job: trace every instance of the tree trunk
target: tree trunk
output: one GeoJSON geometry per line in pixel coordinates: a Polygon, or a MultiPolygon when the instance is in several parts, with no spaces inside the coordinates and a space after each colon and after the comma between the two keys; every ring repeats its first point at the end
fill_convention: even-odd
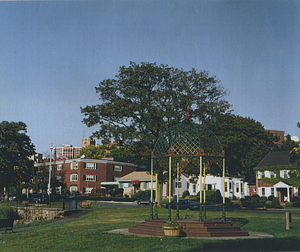
{"type": "Polygon", "coordinates": [[[158,183],[157,185],[158,199],[157,198],[158,203],[158,207],[162,207],[162,203],[163,189],[163,183],[158,183]]]}

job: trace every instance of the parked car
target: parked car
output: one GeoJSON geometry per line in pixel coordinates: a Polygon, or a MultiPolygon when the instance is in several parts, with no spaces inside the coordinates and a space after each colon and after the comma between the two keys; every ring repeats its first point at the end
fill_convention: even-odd
{"type": "MultiPolygon", "coordinates": [[[[196,203],[189,199],[180,199],[179,202],[179,209],[184,210],[199,210],[200,204],[196,203]]],[[[177,209],[177,201],[172,201],[170,205],[172,209],[177,209]]],[[[165,207],[168,208],[169,208],[169,203],[167,203],[165,207]]]]}
{"type": "Polygon", "coordinates": [[[42,194],[37,193],[33,193],[35,194],[29,195],[30,196],[26,198],[29,202],[38,203],[40,203],[42,200],[42,194]]]}
{"type": "Polygon", "coordinates": [[[9,201],[15,201],[16,200],[16,196],[9,194],[9,201]]]}
{"type": "Polygon", "coordinates": [[[151,201],[151,197],[147,197],[142,199],[137,200],[137,204],[139,205],[143,204],[150,205],[151,201]]]}

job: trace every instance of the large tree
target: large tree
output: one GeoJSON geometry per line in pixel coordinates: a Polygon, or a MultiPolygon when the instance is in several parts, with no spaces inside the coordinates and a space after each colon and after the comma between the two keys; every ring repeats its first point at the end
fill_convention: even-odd
{"type": "Polygon", "coordinates": [[[0,125],[0,181],[3,188],[7,188],[10,186],[17,186],[23,182],[28,182],[31,177],[33,173],[33,160],[29,160],[29,156],[35,154],[35,147],[31,142],[30,138],[27,134],[27,127],[25,123],[21,122],[11,122],[3,121],[0,125]]]}
{"type": "MultiPolygon", "coordinates": [[[[187,106],[190,106],[190,113],[193,119],[200,123],[212,118],[221,113],[225,113],[229,110],[230,106],[225,99],[226,92],[215,77],[204,71],[199,72],[195,69],[186,71],[164,65],[156,65],[156,63],[143,63],[137,64],[131,61],[129,67],[123,66],[119,68],[119,72],[114,79],[106,79],[100,82],[96,90],[100,97],[101,104],[81,108],[85,117],[83,121],[89,128],[99,124],[100,129],[93,133],[93,137],[100,139],[105,143],[112,141],[118,142],[122,146],[128,146],[133,147],[138,144],[139,149],[132,153],[136,155],[136,151],[141,150],[140,156],[143,158],[135,158],[139,165],[145,165],[149,166],[150,153],[160,133],[168,127],[178,123],[185,118],[187,106]],[[149,157],[145,157],[146,152],[149,157]]],[[[122,155],[128,156],[123,149],[115,150],[121,158],[122,155]]]]}
{"type": "Polygon", "coordinates": [[[243,175],[248,181],[255,182],[255,174],[253,169],[269,151],[271,151],[274,146],[274,141],[278,141],[278,137],[274,136],[264,129],[261,123],[250,118],[246,118],[230,114],[225,114],[223,115],[219,115],[215,120],[211,120],[206,123],[206,126],[214,132],[219,139],[225,152],[226,164],[226,169],[229,174],[234,175],[243,175]]]}

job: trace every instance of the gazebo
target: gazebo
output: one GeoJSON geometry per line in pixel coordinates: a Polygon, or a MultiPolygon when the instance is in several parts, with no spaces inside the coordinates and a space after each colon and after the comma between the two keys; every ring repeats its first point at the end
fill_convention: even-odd
{"type": "MultiPolygon", "coordinates": [[[[231,223],[231,221],[226,221],[225,214],[225,154],[219,141],[215,134],[210,130],[202,125],[196,124],[189,120],[189,113],[186,120],[168,128],[165,132],[161,133],[154,147],[151,158],[151,195],[150,218],[145,220],[145,222],[137,224],[137,226],[128,229],[129,232],[143,234],[158,236],[165,236],[163,228],[166,223],[171,220],[171,191],[172,171],[176,171],[177,175],[177,183],[179,180],[179,167],[185,164],[191,164],[199,170],[200,188],[200,200],[199,219],[180,219],[178,206],[179,198],[177,197],[177,205],[176,221],[182,228],[183,236],[192,237],[218,237],[249,236],[247,230],[241,230],[239,226],[231,223]],[[205,190],[203,190],[203,183],[205,186],[205,166],[209,166],[215,162],[221,167],[223,176],[223,199],[222,218],[219,220],[206,218],[205,203],[205,190]],[[157,208],[157,194],[155,198],[155,212],[153,216],[153,177],[158,164],[161,163],[168,168],[169,186],[169,200],[168,219],[159,219],[157,208]],[[204,195],[204,202],[202,198],[202,190],[204,195]],[[204,178],[204,183],[201,182],[204,178]]],[[[178,185],[177,187],[177,195],[178,196],[178,185]]]]}
{"type": "MultiPolygon", "coordinates": [[[[157,197],[154,198],[156,199],[155,206],[155,216],[153,216],[153,183],[154,167],[161,161],[168,165],[169,170],[169,204],[171,202],[171,188],[172,172],[176,166],[177,178],[178,183],[179,170],[180,162],[182,165],[190,163],[199,168],[200,190],[200,201],[199,222],[206,218],[205,203],[205,184],[204,187],[204,201],[202,198],[202,178],[204,178],[204,184],[205,182],[205,164],[207,165],[213,162],[220,163],[221,160],[223,173],[223,192],[225,191],[225,153],[223,150],[219,140],[213,132],[204,126],[194,123],[187,118],[186,120],[169,128],[161,134],[154,147],[151,159],[151,196],[150,219],[157,218],[157,197]]],[[[225,194],[223,193],[223,206],[222,220],[225,221],[225,194]]],[[[179,197],[177,197],[177,211],[176,218],[179,218],[179,211],[178,209],[179,197]]],[[[168,220],[171,221],[171,206],[169,205],[169,211],[168,220]]]]}

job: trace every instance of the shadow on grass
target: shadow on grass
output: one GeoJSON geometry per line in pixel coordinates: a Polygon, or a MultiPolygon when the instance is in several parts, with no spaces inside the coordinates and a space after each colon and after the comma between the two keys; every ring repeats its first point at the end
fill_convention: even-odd
{"type": "Polygon", "coordinates": [[[244,218],[240,218],[228,217],[230,218],[226,218],[226,220],[229,220],[234,223],[240,226],[241,227],[249,223],[249,220],[244,218]]]}
{"type": "Polygon", "coordinates": [[[300,239],[294,238],[269,238],[267,239],[250,239],[230,240],[220,241],[222,242],[207,243],[202,247],[191,249],[193,250],[188,250],[189,252],[204,251],[299,251],[300,239]]]}

